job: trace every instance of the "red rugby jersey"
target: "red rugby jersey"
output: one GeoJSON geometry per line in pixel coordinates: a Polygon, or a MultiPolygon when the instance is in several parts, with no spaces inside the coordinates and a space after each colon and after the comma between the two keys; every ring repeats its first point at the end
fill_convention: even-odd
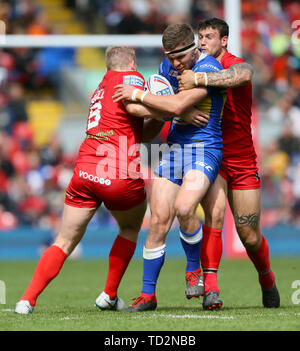
{"type": "Polygon", "coordinates": [[[97,163],[101,156],[111,159],[110,166],[123,170],[127,169],[131,161],[139,158],[139,145],[141,141],[143,129],[143,119],[128,114],[122,101],[116,103],[112,100],[115,90],[115,86],[119,84],[127,84],[135,86],[143,90],[145,83],[143,76],[139,73],[135,71],[128,71],[124,72],[114,71],[107,71],[101,82],[98,86],[91,99],[88,118],[86,128],[87,140],[81,145],[77,162],[93,163],[97,163]]]}
{"type": "MultiPolygon", "coordinates": [[[[250,82],[249,84],[231,89],[227,89],[227,100],[223,112],[222,124],[223,140],[223,158],[227,158],[233,156],[241,156],[256,157],[256,155],[253,143],[251,128],[252,89],[252,85],[250,82]]],[[[244,62],[244,60],[226,51],[221,60],[222,66],[226,69],[235,64],[244,62]]]]}

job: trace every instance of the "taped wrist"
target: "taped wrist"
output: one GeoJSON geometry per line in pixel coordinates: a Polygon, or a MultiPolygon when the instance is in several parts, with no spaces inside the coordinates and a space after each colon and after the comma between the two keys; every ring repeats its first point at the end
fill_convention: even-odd
{"type": "Polygon", "coordinates": [[[140,90],[141,89],[135,89],[135,91],[134,89],[132,93],[131,100],[134,102],[143,102],[144,98],[148,93],[148,92],[140,90]]]}
{"type": "Polygon", "coordinates": [[[196,72],[195,75],[195,84],[196,88],[198,86],[207,86],[208,84],[208,80],[207,73],[205,72],[196,72]]]}

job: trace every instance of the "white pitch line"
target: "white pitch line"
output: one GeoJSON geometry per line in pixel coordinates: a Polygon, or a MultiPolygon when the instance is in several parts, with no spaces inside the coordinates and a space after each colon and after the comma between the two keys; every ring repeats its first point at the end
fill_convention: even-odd
{"type": "MultiPolygon", "coordinates": [[[[158,317],[167,318],[180,319],[184,319],[188,318],[193,319],[234,319],[234,317],[232,316],[226,316],[208,315],[193,315],[187,314],[183,315],[165,314],[151,314],[151,316],[148,316],[152,318],[153,316],[158,317]]],[[[141,317],[137,317],[135,318],[139,318],[141,317]]],[[[144,315],[143,318],[145,317],[144,315]]]]}
{"type": "Polygon", "coordinates": [[[177,315],[159,314],[158,316],[164,317],[167,318],[174,318],[183,319],[187,318],[196,319],[234,319],[234,317],[232,316],[223,316],[205,315],[192,315],[188,314],[184,315],[177,315]]]}
{"type": "Polygon", "coordinates": [[[58,319],[60,320],[79,320],[83,318],[81,317],[75,317],[77,316],[73,317],[69,317],[68,316],[64,317],[58,319]]]}

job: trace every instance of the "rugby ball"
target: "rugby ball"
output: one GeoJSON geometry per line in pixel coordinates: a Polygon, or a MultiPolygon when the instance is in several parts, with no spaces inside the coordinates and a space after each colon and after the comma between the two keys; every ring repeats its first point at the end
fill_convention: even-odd
{"type": "Polygon", "coordinates": [[[146,90],[155,95],[173,95],[174,93],[173,89],[169,82],[164,76],[157,74],[152,74],[148,79],[146,83],[146,90]]]}

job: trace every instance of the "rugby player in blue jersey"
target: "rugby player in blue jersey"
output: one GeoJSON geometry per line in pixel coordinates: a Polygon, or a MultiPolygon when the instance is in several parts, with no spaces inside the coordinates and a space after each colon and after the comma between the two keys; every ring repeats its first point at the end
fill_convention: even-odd
{"type": "Polygon", "coordinates": [[[155,172],[157,176],[153,182],[150,200],[151,217],[148,236],[144,247],[143,254],[144,263],[143,284],[141,295],[124,311],[133,312],[152,310],[157,308],[157,301],[155,293],[158,276],[163,265],[166,253],[166,237],[176,215],[180,224],[180,239],[187,257],[186,276],[186,298],[198,297],[204,293],[204,289],[200,266],[200,248],[202,236],[202,226],[196,214],[197,207],[206,193],[217,177],[222,159],[222,142],[221,121],[223,108],[226,98],[226,90],[217,88],[200,88],[179,92],[177,76],[187,69],[191,69],[195,72],[211,72],[223,69],[220,63],[214,58],[201,53],[196,46],[192,28],[186,24],[172,24],[167,27],[163,34],[162,41],[167,57],[160,66],[159,73],[168,79],[176,95],[162,96],[153,95],[149,92],[138,91],[128,86],[119,85],[114,96],[114,101],[133,101],[141,103],[149,107],[169,113],[174,116],[167,140],[169,147],[168,151],[163,154],[161,162],[155,172]],[[209,115],[209,120],[206,126],[201,128],[187,123],[179,117],[194,106],[209,115]]]}

